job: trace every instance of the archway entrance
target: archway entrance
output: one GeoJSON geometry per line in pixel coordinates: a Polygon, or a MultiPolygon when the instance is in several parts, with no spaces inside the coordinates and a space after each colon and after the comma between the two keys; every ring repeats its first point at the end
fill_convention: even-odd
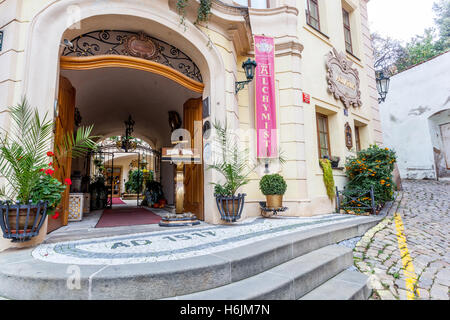
{"type": "MultiPolygon", "coordinates": [[[[124,122],[131,115],[135,121],[133,137],[146,142],[158,154],[162,147],[171,147],[171,128],[169,124],[169,111],[177,113],[181,119],[181,126],[189,132],[193,144],[199,121],[201,129],[202,113],[202,97],[203,87],[201,75],[194,62],[180,51],[166,43],[158,42],[154,39],[142,34],[112,31],[107,35],[120,42],[112,43],[111,38],[105,39],[105,30],[83,35],[72,40],[73,48],[64,50],[60,65],[61,80],[58,103],[58,116],[61,129],[56,132],[55,144],[59,142],[57,136],[74,129],[75,109],[81,117],[80,125],[94,125],[93,134],[103,138],[122,136],[125,129],[124,122]],[[88,43],[95,33],[98,36],[93,43],[88,43]],[[168,49],[171,55],[164,54],[168,49]],[[176,64],[168,58],[175,59],[176,64]]],[[[186,193],[184,206],[186,210],[196,214],[199,219],[204,220],[203,167],[200,163],[185,166],[185,187],[186,193]]],[[[154,157],[153,179],[161,184],[168,204],[174,204],[174,166],[168,163],[161,163],[158,157],[154,157]]],[[[62,220],[49,221],[49,232],[67,224],[69,213],[69,195],[67,191],[61,204],[62,220]]],[[[64,175],[69,177],[81,168],[92,165],[92,159],[67,162],[64,166],[64,175]]],[[[124,192],[120,185],[124,182],[123,168],[111,165],[111,174],[113,178],[118,176],[119,181],[111,186],[120,198],[124,192]]]]}

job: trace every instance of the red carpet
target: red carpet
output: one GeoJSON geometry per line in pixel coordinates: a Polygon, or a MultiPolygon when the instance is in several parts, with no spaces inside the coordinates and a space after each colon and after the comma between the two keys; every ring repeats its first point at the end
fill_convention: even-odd
{"type": "Polygon", "coordinates": [[[103,213],[95,228],[115,227],[122,226],[142,225],[149,224],[157,224],[162,218],[152,212],[142,208],[114,208],[112,209],[106,209],[103,213]]]}
{"type": "Polygon", "coordinates": [[[127,204],[119,198],[114,198],[113,196],[112,200],[112,204],[127,204]]]}

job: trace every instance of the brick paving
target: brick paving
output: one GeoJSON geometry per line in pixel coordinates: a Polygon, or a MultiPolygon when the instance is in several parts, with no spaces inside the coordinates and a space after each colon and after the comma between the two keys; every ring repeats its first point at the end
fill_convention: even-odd
{"type": "Polygon", "coordinates": [[[393,300],[420,299],[449,300],[450,278],[450,215],[450,182],[421,180],[417,181],[408,180],[403,182],[403,188],[391,213],[379,224],[367,232],[357,244],[354,250],[354,256],[355,266],[370,277],[370,285],[373,290],[372,299],[393,300]],[[403,247],[403,258],[400,253],[398,236],[399,220],[403,221],[404,233],[408,250],[406,254],[403,247]],[[407,261],[409,256],[413,265],[415,273],[411,274],[411,269],[407,261]],[[394,216],[396,212],[399,216],[396,221],[394,216]]]}

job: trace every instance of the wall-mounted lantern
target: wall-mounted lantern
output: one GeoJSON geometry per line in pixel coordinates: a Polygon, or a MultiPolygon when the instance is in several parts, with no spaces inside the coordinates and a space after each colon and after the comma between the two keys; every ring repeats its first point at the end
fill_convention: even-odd
{"type": "Polygon", "coordinates": [[[0,51],[2,51],[3,40],[4,32],[5,31],[0,31],[0,51]]]}
{"type": "Polygon", "coordinates": [[[249,58],[249,59],[245,61],[242,65],[243,70],[244,69],[247,80],[248,81],[244,81],[236,82],[235,85],[235,92],[236,94],[241,90],[249,83],[253,80],[255,73],[255,69],[257,65],[257,63],[249,58]]]}
{"type": "Polygon", "coordinates": [[[382,71],[377,73],[376,82],[378,92],[380,96],[378,100],[380,104],[381,103],[385,101],[387,94],[389,90],[390,78],[385,76],[383,72],[382,71]]]}

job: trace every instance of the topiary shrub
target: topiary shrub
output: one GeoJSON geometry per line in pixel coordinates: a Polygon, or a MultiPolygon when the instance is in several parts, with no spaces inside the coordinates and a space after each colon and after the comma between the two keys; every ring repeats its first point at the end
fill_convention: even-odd
{"type": "Polygon", "coordinates": [[[335,195],[335,185],[332,168],[331,163],[331,161],[327,159],[320,159],[319,162],[323,170],[323,178],[327,193],[328,196],[330,200],[334,199],[335,195]]]}
{"type": "Polygon", "coordinates": [[[284,179],[281,175],[277,174],[273,174],[271,175],[267,175],[263,176],[261,180],[260,179],[259,187],[261,191],[264,195],[282,195],[286,192],[287,186],[287,185],[284,179]]]}

